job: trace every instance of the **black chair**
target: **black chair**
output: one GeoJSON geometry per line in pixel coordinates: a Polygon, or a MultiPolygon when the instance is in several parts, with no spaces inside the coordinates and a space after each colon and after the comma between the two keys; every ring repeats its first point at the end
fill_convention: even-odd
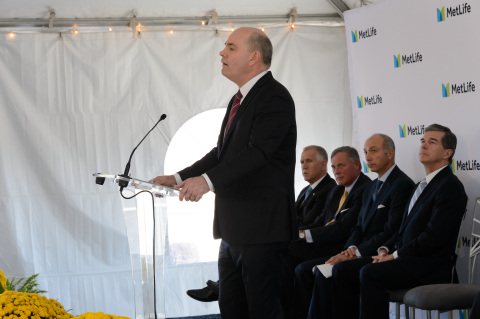
{"type": "MultiPolygon", "coordinates": [[[[395,290],[391,290],[387,292],[389,292],[389,300],[390,302],[394,302],[396,307],[395,312],[395,317],[396,319],[400,319],[400,313],[401,315],[400,308],[403,303],[404,305],[403,301],[404,295],[411,289],[399,289],[395,290]]],[[[409,308],[406,304],[405,307],[405,319],[409,319],[409,308]]]]}
{"type": "Polygon", "coordinates": [[[435,318],[439,319],[441,312],[448,312],[448,318],[452,319],[452,310],[470,309],[476,296],[480,291],[480,286],[472,284],[475,271],[475,264],[476,258],[480,250],[480,198],[476,198],[472,227],[472,243],[470,247],[468,267],[468,284],[439,284],[420,286],[412,289],[407,292],[403,298],[404,304],[409,307],[413,307],[412,318],[414,319],[414,309],[417,308],[427,311],[427,319],[431,319],[431,311],[435,311],[435,318]]]}

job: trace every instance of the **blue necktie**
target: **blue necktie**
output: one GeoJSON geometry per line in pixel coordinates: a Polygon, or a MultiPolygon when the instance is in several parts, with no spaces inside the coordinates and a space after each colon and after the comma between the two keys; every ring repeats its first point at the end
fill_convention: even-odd
{"type": "Polygon", "coordinates": [[[376,199],[380,189],[381,189],[383,182],[379,180],[378,179],[376,185],[375,190],[373,196],[373,201],[376,201],[376,199]]]}
{"type": "Polygon", "coordinates": [[[312,191],[313,190],[311,186],[309,186],[305,194],[304,200],[306,200],[311,193],[312,191]]]}
{"type": "Polygon", "coordinates": [[[426,179],[425,177],[419,184],[413,196],[412,196],[408,210],[408,215],[420,195],[423,191],[427,184],[426,179]]]}

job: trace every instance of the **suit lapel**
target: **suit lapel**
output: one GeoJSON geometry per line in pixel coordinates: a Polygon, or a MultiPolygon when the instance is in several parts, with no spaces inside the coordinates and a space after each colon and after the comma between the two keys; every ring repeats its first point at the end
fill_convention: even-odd
{"type": "Polygon", "coordinates": [[[405,211],[404,218],[402,223],[401,232],[406,226],[418,212],[418,209],[421,205],[424,200],[429,197],[432,192],[436,191],[438,183],[448,174],[452,174],[449,165],[439,172],[437,174],[427,185],[420,195],[410,211],[410,214],[408,214],[408,207],[412,197],[415,192],[417,188],[419,183],[417,183],[413,191],[405,211]]]}
{"type": "MultiPolygon", "coordinates": [[[[258,92],[259,88],[269,79],[273,78],[270,71],[258,80],[241,103],[233,119],[229,129],[227,133],[224,138],[223,144],[227,143],[237,123],[242,116],[246,109],[249,107],[250,103],[254,98],[258,92]]],[[[233,97],[230,104],[230,107],[233,102],[233,97]]],[[[223,131],[225,126],[222,125],[223,131]]],[[[226,126],[225,119],[224,121],[226,126]]],[[[229,114],[229,106],[228,112],[229,114]]]]}
{"type": "MultiPolygon", "coordinates": [[[[374,216],[378,208],[378,207],[384,200],[390,192],[390,190],[392,186],[393,181],[395,180],[397,175],[399,171],[398,167],[395,167],[390,174],[387,179],[383,184],[377,197],[375,202],[373,202],[373,193],[375,192],[375,187],[373,187],[373,189],[371,193],[372,203],[369,209],[364,225],[362,225],[364,231],[374,216]]],[[[378,183],[378,179],[376,179],[376,183],[378,183]]]]}

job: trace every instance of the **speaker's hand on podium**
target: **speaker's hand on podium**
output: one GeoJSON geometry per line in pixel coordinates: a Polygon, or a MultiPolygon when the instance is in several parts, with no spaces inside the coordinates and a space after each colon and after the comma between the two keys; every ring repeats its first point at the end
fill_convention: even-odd
{"type": "Polygon", "coordinates": [[[197,202],[201,199],[203,195],[207,193],[210,189],[207,182],[203,176],[196,177],[190,178],[177,185],[177,188],[181,189],[179,196],[180,201],[186,200],[187,201],[193,201],[197,202]]]}
{"type": "Polygon", "coordinates": [[[175,177],[172,175],[167,175],[165,176],[158,176],[152,179],[151,182],[155,184],[167,186],[171,187],[175,186],[176,182],[175,177]]]}

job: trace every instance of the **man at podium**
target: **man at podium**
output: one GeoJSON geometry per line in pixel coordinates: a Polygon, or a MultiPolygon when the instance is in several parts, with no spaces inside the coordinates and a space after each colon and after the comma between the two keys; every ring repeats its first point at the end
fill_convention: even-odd
{"type": "Polygon", "coordinates": [[[294,174],[296,151],[296,126],[294,101],[286,88],[274,79],[269,69],[272,56],[272,45],[266,34],[255,28],[240,28],[230,34],[221,53],[222,74],[237,85],[239,89],[228,105],[216,146],[197,162],[173,175],[155,177],[153,183],[171,186],[176,185],[180,189],[179,200],[198,201],[208,190],[216,193],[213,232],[215,238],[221,238],[218,264],[220,289],[219,304],[223,319],[237,318],[241,319],[250,318],[284,318],[281,302],[281,285],[282,273],[285,267],[289,241],[299,238],[296,223],[294,188],[294,174]]]}

